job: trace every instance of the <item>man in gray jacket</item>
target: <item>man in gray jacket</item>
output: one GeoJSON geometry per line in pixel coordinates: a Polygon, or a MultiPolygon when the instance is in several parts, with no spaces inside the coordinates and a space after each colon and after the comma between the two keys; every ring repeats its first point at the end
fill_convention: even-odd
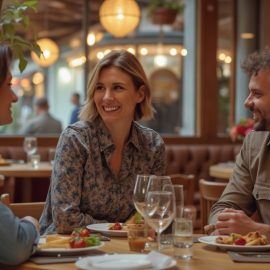
{"type": "Polygon", "coordinates": [[[36,100],[34,106],[35,104],[35,109],[36,117],[30,120],[23,129],[22,128],[21,134],[27,135],[50,134],[60,134],[62,130],[62,127],[61,122],[54,118],[49,112],[49,107],[48,100],[44,97],[36,100]]]}
{"type": "Polygon", "coordinates": [[[249,89],[249,94],[244,103],[245,107],[251,111],[255,123],[254,130],[245,139],[241,150],[237,158],[233,174],[219,201],[212,207],[209,221],[210,225],[205,226],[205,230],[209,232],[213,229],[212,234],[221,234],[240,233],[244,234],[253,231],[257,231],[265,235],[270,239],[270,141],[270,49],[265,49],[260,53],[254,53],[250,55],[242,65],[243,70],[250,76],[249,89]],[[251,216],[256,212],[261,219],[256,222],[251,216]]]}

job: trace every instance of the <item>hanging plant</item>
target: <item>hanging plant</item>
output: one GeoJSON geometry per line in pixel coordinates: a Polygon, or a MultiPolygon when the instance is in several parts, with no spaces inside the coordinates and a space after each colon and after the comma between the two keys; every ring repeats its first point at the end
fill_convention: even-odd
{"type": "Polygon", "coordinates": [[[154,24],[172,24],[175,20],[177,14],[182,14],[184,9],[184,4],[182,0],[151,0],[148,7],[148,13],[151,19],[154,24]]]}
{"type": "Polygon", "coordinates": [[[24,38],[17,34],[16,29],[19,25],[20,26],[27,29],[29,26],[29,17],[24,13],[29,9],[36,11],[37,0],[26,0],[22,2],[15,0],[11,0],[3,9],[3,0],[0,0],[0,43],[5,43],[9,45],[12,50],[15,57],[19,59],[19,68],[21,72],[26,68],[27,62],[26,58],[24,54],[27,50],[35,52],[39,57],[41,53],[40,46],[36,43],[36,39],[30,40],[30,41],[24,38]]]}

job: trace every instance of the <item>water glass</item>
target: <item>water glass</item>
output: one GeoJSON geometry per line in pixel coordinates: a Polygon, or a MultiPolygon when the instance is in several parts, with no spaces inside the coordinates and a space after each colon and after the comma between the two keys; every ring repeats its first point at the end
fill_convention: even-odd
{"type": "Polygon", "coordinates": [[[193,225],[192,218],[189,217],[191,216],[185,216],[184,213],[182,218],[175,218],[173,226],[173,237],[174,253],[175,257],[181,259],[185,260],[189,260],[192,258],[192,254],[193,236],[192,238],[193,232],[193,225]]]}
{"type": "Polygon", "coordinates": [[[35,169],[39,168],[40,160],[40,155],[36,154],[34,154],[30,156],[30,162],[31,166],[35,169]]]}
{"type": "Polygon", "coordinates": [[[27,154],[27,161],[30,162],[30,156],[36,153],[37,149],[37,138],[35,137],[25,137],[24,140],[23,144],[24,150],[27,154]]]}
{"type": "Polygon", "coordinates": [[[49,148],[48,158],[48,162],[49,161],[51,165],[53,165],[55,156],[56,149],[54,148],[49,148]]]}

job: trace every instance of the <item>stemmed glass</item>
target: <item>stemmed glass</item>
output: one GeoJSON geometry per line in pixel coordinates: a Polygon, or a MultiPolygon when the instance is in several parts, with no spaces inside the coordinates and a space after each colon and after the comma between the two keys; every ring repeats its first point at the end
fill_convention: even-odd
{"type": "MultiPolygon", "coordinates": [[[[172,179],[168,176],[151,176],[151,177],[148,183],[147,190],[147,194],[150,192],[169,192],[172,194],[170,195],[172,198],[172,205],[170,206],[171,208],[172,216],[169,216],[173,219],[174,218],[175,208],[175,196],[173,186],[171,180],[172,179]]],[[[171,221],[170,219],[170,221],[166,226],[162,226],[162,228],[157,235],[157,240],[159,251],[161,246],[160,243],[160,235],[162,231],[163,231],[170,225],[171,221]]],[[[157,230],[151,226],[150,221],[148,221],[148,218],[146,214],[145,218],[147,223],[155,230],[157,230]]],[[[148,203],[147,201],[146,204],[148,203]]]]}
{"type": "Polygon", "coordinates": [[[137,211],[143,216],[144,216],[146,200],[146,195],[149,182],[150,178],[154,175],[137,175],[134,189],[133,194],[133,199],[134,205],[137,211]]]}
{"type": "Polygon", "coordinates": [[[145,216],[146,222],[147,220],[148,225],[154,229],[157,234],[158,251],[159,249],[160,251],[161,247],[160,240],[160,236],[161,232],[165,230],[170,224],[172,221],[174,217],[174,213],[175,209],[174,205],[174,197],[172,192],[164,191],[148,191],[146,197],[145,216]]]}
{"type": "Polygon", "coordinates": [[[36,153],[37,149],[37,138],[35,137],[25,137],[23,145],[24,149],[24,150],[27,154],[27,160],[29,163],[30,157],[30,156],[36,153]]]}

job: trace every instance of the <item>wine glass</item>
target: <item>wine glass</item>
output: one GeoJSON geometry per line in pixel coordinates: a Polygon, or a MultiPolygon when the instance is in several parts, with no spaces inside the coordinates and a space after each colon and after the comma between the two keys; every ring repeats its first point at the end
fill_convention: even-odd
{"type": "Polygon", "coordinates": [[[144,216],[145,206],[145,202],[148,184],[149,184],[150,177],[154,176],[152,175],[137,175],[134,189],[133,194],[133,199],[134,205],[137,211],[143,216],[144,216]]]}
{"type": "Polygon", "coordinates": [[[158,251],[159,249],[160,251],[161,247],[160,240],[160,236],[161,232],[165,230],[171,223],[174,217],[174,209],[175,211],[174,202],[174,197],[172,192],[164,191],[149,191],[146,195],[145,214],[145,218],[149,226],[153,229],[154,229],[157,234],[158,251]]]}
{"type": "MultiPolygon", "coordinates": [[[[147,188],[147,192],[152,191],[167,191],[172,193],[173,199],[173,203],[175,202],[175,196],[173,187],[170,176],[155,176],[155,175],[150,178],[149,183],[147,188]]],[[[168,235],[164,235],[164,240],[162,240],[162,244],[166,245],[170,244],[170,242],[172,241],[168,240],[168,235]]],[[[157,238],[158,246],[161,247],[160,239],[160,235],[159,234],[157,238]]],[[[169,232],[171,229],[172,228],[168,228],[169,232]]],[[[173,204],[173,207],[175,208],[175,204],[173,204]]],[[[172,211],[175,212],[175,209],[172,211]]],[[[168,234],[168,231],[164,232],[166,233],[167,232],[168,234]]]]}
{"type": "Polygon", "coordinates": [[[147,189],[147,191],[164,191],[166,187],[166,191],[170,191],[173,192],[173,188],[170,176],[158,176],[154,175],[150,177],[147,189]]]}
{"type": "Polygon", "coordinates": [[[25,137],[23,145],[24,149],[24,150],[27,154],[27,161],[31,160],[30,159],[30,156],[36,153],[37,149],[37,138],[35,137],[25,137]]]}

